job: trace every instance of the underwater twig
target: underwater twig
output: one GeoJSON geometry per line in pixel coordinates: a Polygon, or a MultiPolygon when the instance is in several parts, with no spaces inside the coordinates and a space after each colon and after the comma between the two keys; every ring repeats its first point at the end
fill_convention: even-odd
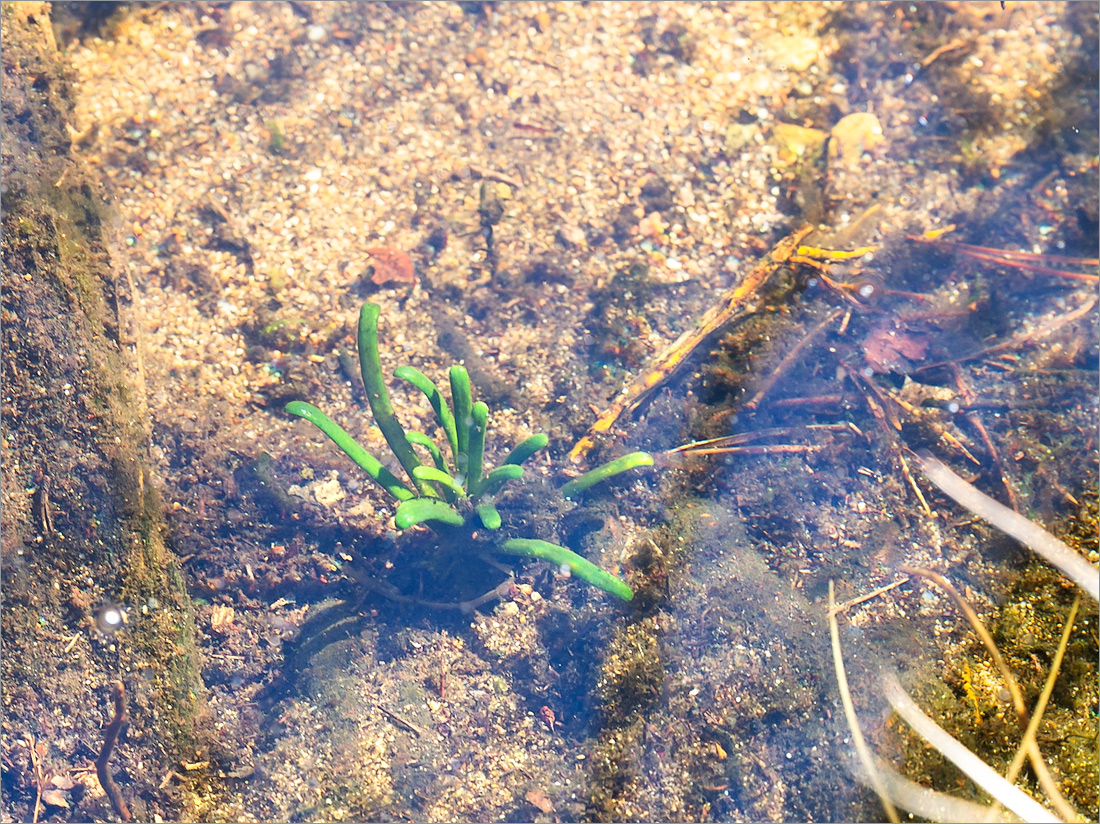
{"type": "Polygon", "coordinates": [[[38,756],[37,749],[37,742],[34,735],[29,733],[25,733],[24,740],[29,749],[30,755],[30,760],[35,782],[36,796],[34,809],[32,819],[32,824],[37,824],[42,804],[42,796],[45,779],[38,756]]]}
{"type": "Polygon", "coordinates": [[[840,643],[838,622],[836,618],[837,608],[835,603],[834,582],[830,578],[828,592],[828,617],[834,666],[844,711],[857,754],[866,772],[873,789],[879,797],[889,819],[896,824],[900,819],[876,767],[871,753],[862,732],[850,693],[840,643]]]}
{"type": "Polygon", "coordinates": [[[468,600],[456,602],[440,602],[402,594],[393,587],[374,579],[366,579],[362,582],[368,589],[388,599],[393,601],[431,609],[449,609],[457,610],[465,614],[472,613],[477,607],[494,600],[503,600],[511,591],[515,579],[508,570],[509,577],[500,584],[480,596],[468,600]]]}
{"type": "Polygon", "coordinates": [[[126,716],[124,686],[122,681],[111,681],[111,690],[114,707],[114,714],[105,732],[104,743],[95,764],[97,777],[115,811],[123,822],[132,821],[132,816],[120,789],[110,774],[109,761],[113,751],[126,716]]]}
{"type": "Polygon", "coordinates": [[[805,334],[797,344],[782,359],[769,376],[762,381],[757,391],[750,400],[741,407],[744,412],[752,412],[757,408],[775,384],[791,367],[800,353],[822,333],[840,313],[840,308],[834,308],[815,327],[805,334]]]}
{"type": "Polygon", "coordinates": [[[916,368],[910,373],[911,377],[918,373],[946,366],[984,358],[1002,351],[1014,348],[1052,333],[1060,328],[1089,314],[1097,302],[1097,295],[1090,295],[1080,306],[1059,316],[1040,328],[1019,334],[999,343],[959,357],[953,360],[924,364],[916,368]]]}
{"type": "Polygon", "coordinates": [[[375,704],[376,709],[378,709],[383,716],[389,720],[396,726],[411,733],[418,739],[424,737],[424,732],[421,728],[401,717],[379,704],[375,704]]]}
{"type": "Polygon", "coordinates": [[[966,413],[966,419],[978,432],[1006,490],[1011,507],[1016,512],[1020,512],[1020,505],[1015,491],[1004,468],[1004,464],[1000,457],[1000,453],[981,419],[976,411],[972,410],[966,413]]]}
{"type": "Polygon", "coordinates": [[[873,599],[890,591],[897,587],[909,582],[910,578],[905,576],[889,584],[881,586],[876,589],[831,608],[831,611],[835,614],[839,614],[846,611],[852,607],[873,599]]]}
{"type": "Polygon", "coordinates": [[[1091,564],[1072,549],[1036,523],[1015,512],[979,490],[952,471],[945,465],[925,451],[917,455],[926,475],[939,489],[976,515],[1027,546],[1049,563],[1063,572],[1095,601],[1100,599],[1100,574],[1091,564]]]}
{"type": "Polygon", "coordinates": [[[802,427],[774,427],[737,433],[732,435],[688,442],[659,454],[663,457],[670,457],[679,454],[697,455],[730,454],[756,455],[782,453],[803,453],[819,451],[826,447],[816,444],[772,444],[748,445],[752,441],[776,437],[809,436],[819,431],[842,432],[847,433],[851,431],[847,425],[823,424],[813,424],[802,427]]]}
{"type": "Polygon", "coordinates": [[[893,674],[886,673],[880,677],[884,695],[897,714],[907,722],[911,728],[935,749],[961,769],[969,778],[1012,812],[1029,822],[1060,822],[1057,817],[1021,790],[1001,777],[987,764],[939,726],[923,712],[906,692],[893,674]]]}
{"type": "Polygon", "coordinates": [[[750,302],[762,288],[772,274],[794,254],[802,240],[814,230],[813,225],[804,225],[779,241],[769,254],[760,259],[741,279],[735,287],[719,297],[715,305],[707,311],[694,327],[686,331],[660,354],[636,381],[619,394],[604,413],[592,424],[587,434],[576,443],[568,455],[573,463],[579,463],[595,445],[597,437],[608,432],[622,415],[632,413],[640,407],[681,368],[697,348],[727,324],[749,313],[753,308],[750,302]]]}
{"type": "Polygon", "coordinates": [[[1014,251],[944,240],[936,237],[908,235],[907,240],[928,243],[944,249],[952,249],[979,260],[1001,264],[1005,267],[1094,283],[1100,279],[1097,275],[1073,272],[1044,265],[1035,261],[1046,261],[1067,266],[1096,267],[1100,262],[1096,259],[1014,251]]]}

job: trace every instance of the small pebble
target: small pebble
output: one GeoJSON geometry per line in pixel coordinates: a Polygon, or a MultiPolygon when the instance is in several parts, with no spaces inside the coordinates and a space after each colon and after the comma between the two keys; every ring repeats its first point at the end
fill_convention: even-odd
{"type": "Polygon", "coordinates": [[[798,72],[805,71],[816,62],[820,49],[820,43],[817,38],[800,35],[778,35],[767,39],[764,44],[765,52],[765,59],[770,67],[781,70],[788,70],[798,72]]]}
{"type": "Polygon", "coordinates": [[[859,164],[864,153],[885,142],[882,126],[874,114],[867,112],[858,112],[846,116],[839,121],[830,132],[829,152],[829,161],[831,166],[837,165],[849,168],[859,164]]]}

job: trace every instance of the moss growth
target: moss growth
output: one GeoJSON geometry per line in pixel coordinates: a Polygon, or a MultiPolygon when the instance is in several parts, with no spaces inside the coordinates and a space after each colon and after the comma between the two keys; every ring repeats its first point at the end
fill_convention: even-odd
{"type": "MultiPolygon", "coordinates": [[[[1038,737],[1045,759],[1060,780],[1060,790],[1077,810],[1089,818],[1095,818],[1098,804],[1097,721],[1098,684],[1097,605],[1083,603],[1038,737]]],[[[1001,678],[978,639],[972,639],[954,656],[940,677],[925,678],[913,695],[926,713],[1001,774],[1014,756],[1022,736],[1001,678]]],[[[1044,686],[1075,591],[1055,571],[1036,561],[1018,578],[1004,604],[986,622],[1007,664],[1017,680],[1027,706],[1032,708],[1044,686]]],[[[965,787],[973,800],[984,800],[954,767],[900,722],[895,726],[904,763],[903,772],[939,789],[965,787]]],[[[1030,771],[1025,770],[1020,780],[1035,797],[1043,795],[1030,771]]]]}
{"type": "Polygon", "coordinates": [[[287,148],[287,139],[280,120],[275,119],[267,122],[267,128],[269,135],[268,144],[268,148],[271,153],[277,155],[283,154],[287,148]]]}
{"type": "Polygon", "coordinates": [[[590,761],[591,778],[587,803],[589,816],[596,821],[625,821],[633,817],[626,805],[633,794],[633,790],[638,778],[637,756],[641,750],[640,743],[644,722],[638,717],[626,727],[605,732],[593,752],[590,761]]]}
{"type": "Polygon", "coordinates": [[[638,622],[618,628],[603,662],[602,672],[597,686],[605,714],[614,721],[620,721],[630,716],[643,714],[660,697],[664,676],[664,668],[657,636],[656,619],[648,618],[638,622]]]}
{"type": "Polygon", "coordinates": [[[587,325],[593,338],[597,369],[599,362],[612,362],[632,369],[640,366],[649,354],[644,344],[649,332],[649,324],[645,314],[652,297],[654,286],[647,263],[638,259],[616,274],[607,286],[592,293],[593,308],[587,320],[587,325]]]}

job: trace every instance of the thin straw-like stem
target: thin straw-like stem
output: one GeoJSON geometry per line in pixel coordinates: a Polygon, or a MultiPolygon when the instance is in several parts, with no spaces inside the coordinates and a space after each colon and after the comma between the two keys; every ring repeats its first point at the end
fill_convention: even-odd
{"type": "MultiPolygon", "coordinates": [[[[1018,822],[1019,818],[1001,807],[978,804],[931,789],[911,781],[898,773],[884,760],[875,756],[875,764],[890,797],[896,805],[930,821],[951,823],[986,821],[1018,822]]],[[[860,775],[861,780],[865,780],[867,776],[860,775]]]]}
{"type": "MultiPolygon", "coordinates": [[[[1037,731],[1051,694],[1063,660],[1080,602],[1079,595],[1075,600],[1066,619],[1061,639],[1043,690],[1032,713],[1032,717],[1016,755],[1010,765],[1006,778],[1011,782],[1017,776],[1028,751],[1029,745],[1034,744],[1037,731]]],[[[1066,816],[1072,820],[1076,820],[1076,814],[1071,817],[1066,816]]]]}
{"type": "Polygon", "coordinates": [[[1004,681],[1013,701],[1014,708],[1022,726],[1026,728],[1028,717],[1022,694],[1014,677],[1004,660],[992,637],[974,610],[958,591],[946,578],[931,570],[903,565],[899,570],[905,573],[922,577],[933,582],[946,592],[967,619],[992,658],[1004,681]]]}
{"type": "MultiPolygon", "coordinates": [[[[1003,658],[994,640],[971,605],[946,578],[931,570],[906,566],[902,566],[900,571],[929,579],[942,588],[951,598],[967,619],[993,659],[1011,696],[1020,726],[1025,731],[1028,727],[1028,715],[1024,700],[1015,678],[1003,658]]],[[[1076,812],[1061,794],[1043,758],[1034,737],[1028,738],[1025,733],[1020,750],[1030,757],[1035,773],[1049,800],[1063,819],[1076,820],[1076,812]]],[[[1006,778],[1011,783],[1019,772],[1017,767],[1016,771],[1010,770],[1006,778]]]]}
{"type": "Polygon", "coordinates": [[[976,515],[1030,548],[1048,562],[1063,572],[1095,601],[1100,600],[1100,572],[1071,548],[1037,524],[996,501],[966,481],[928,453],[922,453],[917,456],[927,477],[946,494],[976,515]]]}
{"type": "Polygon", "coordinates": [[[880,776],[869,748],[865,741],[851,697],[840,645],[834,590],[834,582],[830,578],[828,592],[828,617],[834,666],[843,707],[856,751],[874,791],[878,795],[890,821],[897,823],[900,819],[880,776]]]}
{"type": "Polygon", "coordinates": [[[957,766],[972,780],[1012,812],[1029,822],[1049,822],[1055,824],[1061,820],[1018,788],[1001,777],[986,763],[940,727],[920,709],[892,674],[884,674],[881,679],[884,695],[895,711],[902,718],[929,744],[957,766]]]}

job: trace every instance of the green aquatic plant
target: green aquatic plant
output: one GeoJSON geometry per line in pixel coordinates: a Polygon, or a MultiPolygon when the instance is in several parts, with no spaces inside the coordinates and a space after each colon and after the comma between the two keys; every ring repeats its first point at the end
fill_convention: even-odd
{"type": "MultiPolygon", "coordinates": [[[[443,449],[425,433],[404,430],[393,409],[382,373],[378,344],[379,306],[368,302],[361,310],[357,329],[360,367],[370,409],[383,436],[408,478],[404,481],[360,445],[346,431],[312,404],[296,400],[286,405],[286,411],[310,422],[323,432],[398,504],[393,521],[401,531],[422,524],[444,533],[450,529],[481,526],[494,533],[503,525],[494,497],[507,482],[520,479],[525,474],[521,464],[549,443],[546,434],[533,434],[516,446],[498,467],[486,472],[484,457],[489,411],[486,403],[473,401],[470,379],[465,366],[453,365],[449,372],[451,405],[430,378],[412,366],[401,366],[392,374],[424,392],[447,442],[443,449]],[[415,447],[423,449],[429,460],[422,463],[415,447]]],[[[495,552],[544,560],[611,594],[628,601],[634,597],[629,585],[565,547],[538,539],[510,538],[494,543],[495,552]]],[[[634,452],[606,463],[566,483],[559,491],[571,500],[594,485],[623,472],[653,464],[653,457],[646,452],[634,452]]]]}

